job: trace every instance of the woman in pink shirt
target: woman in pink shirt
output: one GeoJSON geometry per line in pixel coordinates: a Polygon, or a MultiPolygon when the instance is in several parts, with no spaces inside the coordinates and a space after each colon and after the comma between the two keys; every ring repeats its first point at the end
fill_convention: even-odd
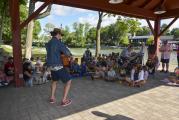
{"type": "Polygon", "coordinates": [[[169,67],[170,55],[172,51],[172,49],[170,45],[169,46],[168,41],[164,41],[163,44],[160,49],[161,55],[162,69],[161,73],[162,72],[164,72],[165,66],[166,64],[166,71],[165,71],[167,74],[169,67]]]}

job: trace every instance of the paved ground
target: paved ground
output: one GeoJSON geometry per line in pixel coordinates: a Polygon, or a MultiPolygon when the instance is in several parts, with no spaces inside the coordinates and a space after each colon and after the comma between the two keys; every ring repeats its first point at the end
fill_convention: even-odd
{"type": "MultiPolygon", "coordinates": [[[[31,88],[12,88],[14,87],[0,89],[0,120],[179,120],[179,87],[167,86],[155,79],[162,79],[161,74],[151,78],[146,85],[141,88],[130,88],[126,86],[121,85],[117,83],[109,83],[102,81],[92,81],[89,79],[78,79],[73,81],[72,92],[71,90],[70,96],[73,100],[73,104],[70,106],[64,108],[58,105],[58,103],[53,105],[48,103],[49,90],[49,83],[31,88]]],[[[61,96],[62,85],[58,85],[58,95],[57,99],[60,100],[61,96]]]]}

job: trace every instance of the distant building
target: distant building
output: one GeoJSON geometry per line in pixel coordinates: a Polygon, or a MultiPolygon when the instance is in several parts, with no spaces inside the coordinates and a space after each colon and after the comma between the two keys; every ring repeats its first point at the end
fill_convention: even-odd
{"type": "MultiPolygon", "coordinates": [[[[137,43],[141,43],[144,42],[145,44],[150,36],[135,36],[133,37],[132,37],[129,39],[131,43],[135,43],[133,44],[137,43]]],[[[175,44],[179,43],[179,38],[174,38],[174,36],[161,36],[160,39],[160,43],[163,43],[161,42],[166,40],[169,41],[167,42],[171,44],[175,44]]]]}

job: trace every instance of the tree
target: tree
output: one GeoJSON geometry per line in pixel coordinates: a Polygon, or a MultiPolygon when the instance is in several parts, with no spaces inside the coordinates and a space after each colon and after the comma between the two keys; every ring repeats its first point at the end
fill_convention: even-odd
{"type": "Polygon", "coordinates": [[[128,44],[127,40],[129,39],[125,39],[128,37],[128,33],[130,29],[129,30],[128,21],[125,19],[118,19],[116,23],[115,24],[114,28],[115,32],[114,30],[116,37],[116,43],[119,44],[126,45],[127,42],[128,44]]]}
{"type": "Polygon", "coordinates": [[[55,27],[55,25],[51,23],[47,23],[45,26],[44,30],[46,33],[47,34],[51,33],[50,32],[51,30],[52,32],[55,27]]]}
{"type": "Polygon", "coordinates": [[[86,41],[88,44],[92,44],[95,43],[96,35],[96,28],[92,27],[94,28],[90,28],[88,32],[86,37],[86,41]]]}
{"type": "Polygon", "coordinates": [[[84,35],[84,31],[85,25],[84,24],[75,22],[73,25],[73,29],[75,30],[74,35],[75,33],[75,36],[73,40],[74,41],[75,41],[74,45],[75,43],[75,46],[80,47],[84,47],[85,45],[86,39],[85,41],[84,35]]]}
{"type": "Polygon", "coordinates": [[[101,25],[103,17],[104,17],[108,14],[107,13],[101,12],[99,10],[98,15],[98,20],[96,30],[96,51],[95,56],[97,57],[99,55],[101,48],[100,43],[101,45],[100,41],[100,37],[101,25]]]}
{"type": "Polygon", "coordinates": [[[133,34],[131,35],[134,36],[135,36],[137,31],[141,29],[140,26],[141,23],[136,19],[127,18],[126,21],[128,24],[129,29],[129,33],[133,34]]]}
{"type": "Polygon", "coordinates": [[[151,30],[150,29],[149,27],[145,26],[144,26],[136,32],[136,35],[139,36],[143,36],[150,35],[151,30]]]}
{"type": "Polygon", "coordinates": [[[36,19],[33,31],[33,37],[34,39],[38,39],[39,37],[38,36],[41,31],[41,26],[39,21],[37,20],[36,19]]]}
{"type": "Polygon", "coordinates": [[[173,28],[171,31],[171,35],[174,35],[175,38],[179,38],[179,28],[173,28]]]}
{"type": "MultiPolygon", "coordinates": [[[[9,1],[7,0],[2,0],[0,3],[0,41],[5,42],[3,43],[10,44],[12,41],[12,37],[11,26],[9,7],[9,1]]],[[[27,0],[20,0],[20,18],[21,22],[26,19],[27,15],[27,10],[25,9],[26,7],[27,0]]],[[[26,33],[26,29],[23,29],[21,32],[21,39],[24,40],[25,36],[24,34],[26,33]]]]}
{"type": "MultiPolygon", "coordinates": [[[[41,29],[39,26],[40,23],[39,22],[35,22],[38,27],[38,29],[36,26],[35,32],[38,32],[38,33],[35,35],[33,31],[34,25],[34,20],[31,20],[28,25],[27,28],[27,34],[26,43],[25,54],[25,58],[26,58],[30,59],[31,57],[32,52],[31,54],[32,44],[33,36],[34,34],[37,39],[38,37],[38,35],[37,34],[38,34],[41,29]]],[[[39,16],[35,19],[40,19],[45,17],[49,15],[51,10],[51,5],[49,5],[46,10],[46,11],[38,15],[39,16]]],[[[31,0],[29,2],[29,16],[34,12],[35,8],[35,1],[31,0]]]]}
{"type": "MultiPolygon", "coordinates": [[[[9,5],[9,1],[7,0],[1,0],[0,5],[0,42],[4,42],[1,40],[6,40],[6,39],[10,40],[11,38],[11,32],[10,27],[11,29],[10,24],[9,5]]],[[[20,0],[20,8],[22,8],[22,5],[26,5],[27,0],[20,0]]],[[[22,10],[19,11],[22,12],[22,10]]],[[[23,17],[22,14],[21,16],[23,17]]]]}
{"type": "MultiPolygon", "coordinates": [[[[168,29],[162,34],[165,35],[170,35],[170,30],[168,29]]],[[[161,31],[164,30],[167,26],[167,24],[162,24],[161,29],[160,27],[161,31]]]]}
{"type": "Polygon", "coordinates": [[[150,36],[147,40],[146,44],[149,45],[151,45],[152,44],[154,40],[154,36],[150,36]]]}

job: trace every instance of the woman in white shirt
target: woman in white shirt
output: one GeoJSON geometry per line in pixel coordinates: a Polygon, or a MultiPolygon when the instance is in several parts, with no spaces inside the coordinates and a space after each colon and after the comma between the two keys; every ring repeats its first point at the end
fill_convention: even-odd
{"type": "Polygon", "coordinates": [[[148,72],[147,67],[145,66],[142,67],[141,65],[139,68],[138,81],[137,79],[134,83],[134,86],[139,86],[140,87],[145,84],[148,78],[149,73],[148,72]]]}

